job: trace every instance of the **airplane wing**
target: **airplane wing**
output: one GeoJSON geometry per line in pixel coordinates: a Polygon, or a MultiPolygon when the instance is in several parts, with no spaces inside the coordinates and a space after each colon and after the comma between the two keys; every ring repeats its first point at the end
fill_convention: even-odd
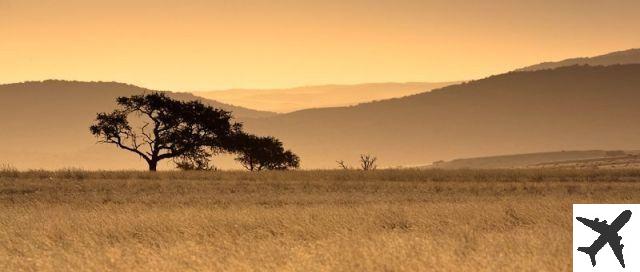
{"type": "Polygon", "coordinates": [[[622,238],[618,236],[608,241],[610,246],[612,249],[616,257],[624,269],[625,266],[622,251],[624,245],[620,244],[621,239],[622,238]]]}
{"type": "Polygon", "coordinates": [[[597,232],[602,234],[604,232],[608,231],[610,226],[607,224],[600,221],[591,220],[581,217],[576,217],[576,219],[593,230],[597,232]]]}

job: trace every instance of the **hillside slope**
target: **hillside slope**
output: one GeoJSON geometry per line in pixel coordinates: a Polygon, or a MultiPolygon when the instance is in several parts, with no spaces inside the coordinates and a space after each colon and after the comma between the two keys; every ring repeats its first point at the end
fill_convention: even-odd
{"type": "Polygon", "coordinates": [[[630,49],[628,50],[614,52],[598,56],[566,59],[566,60],[555,62],[546,62],[526,67],[518,70],[519,71],[531,71],[549,69],[557,68],[561,67],[578,65],[603,66],[621,64],[640,64],[640,49],[630,49]]]}
{"type": "Polygon", "coordinates": [[[514,168],[531,167],[537,165],[546,165],[569,161],[595,160],[608,159],[627,156],[627,152],[621,151],[589,150],[583,151],[562,151],[550,152],[504,155],[497,156],[457,159],[444,162],[438,162],[425,168],[461,169],[462,168],[483,169],[490,168],[514,168]]]}
{"type": "Polygon", "coordinates": [[[400,97],[424,92],[456,83],[439,83],[416,82],[412,83],[376,83],[352,85],[334,85],[310,86],[286,89],[236,89],[220,91],[198,92],[193,93],[199,96],[231,104],[257,109],[278,112],[290,112],[303,109],[354,105],[361,103],[400,97]]]}
{"type": "Polygon", "coordinates": [[[305,110],[258,120],[247,120],[247,128],[259,134],[267,134],[279,137],[291,148],[300,154],[306,167],[335,167],[335,160],[355,161],[359,153],[371,153],[377,155],[382,166],[414,165],[456,158],[559,150],[622,149],[640,149],[640,105],[640,65],[617,65],[602,67],[577,66],[529,72],[513,72],[463,84],[455,85],[416,95],[350,107],[305,110]]]}
{"type": "Polygon", "coordinates": [[[528,167],[530,168],[557,168],[580,169],[640,169],[640,156],[637,151],[625,156],[598,158],[577,160],[561,161],[550,162],[535,164],[528,167]]]}
{"type": "MultiPolygon", "coordinates": [[[[131,163],[138,159],[135,155],[127,155],[111,146],[96,145],[94,137],[89,133],[88,128],[94,119],[97,112],[112,111],[115,107],[115,97],[152,92],[154,91],[127,84],[108,82],[80,82],[48,80],[41,82],[31,82],[0,85],[0,163],[11,163],[21,167],[48,168],[71,166],[90,168],[128,168],[137,167],[139,163],[131,163]]],[[[274,115],[274,113],[257,111],[225,104],[216,101],[200,98],[188,93],[167,93],[174,98],[184,100],[199,100],[212,106],[232,111],[235,117],[240,120],[251,117],[265,117],[274,115]]]]}

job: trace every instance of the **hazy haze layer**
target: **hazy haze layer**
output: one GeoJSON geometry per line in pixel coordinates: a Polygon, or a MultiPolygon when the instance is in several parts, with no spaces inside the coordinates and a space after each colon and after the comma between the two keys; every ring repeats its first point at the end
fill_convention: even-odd
{"type": "Polygon", "coordinates": [[[109,1],[0,0],[0,83],[56,78],[90,81],[96,80],[125,82],[155,89],[169,89],[175,91],[209,90],[235,88],[277,88],[329,84],[348,84],[372,82],[438,82],[475,79],[547,60],[557,60],[577,56],[591,56],[640,45],[638,12],[640,2],[633,0],[607,1],[552,0],[530,1],[481,1],[387,0],[268,1],[264,0],[232,1],[169,0],[109,1]]]}
{"type": "Polygon", "coordinates": [[[231,104],[254,109],[277,112],[290,112],[304,109],[355,105],[361,103],[400,97],[429,91],[433,89],[443,87],[455,83],[438,83],[416,82],[414,83],[376,83],[353,85],[332,85],[312,86],[284,89],[236,89],[220,91],[194,92],[195,95],[231,104]]]}

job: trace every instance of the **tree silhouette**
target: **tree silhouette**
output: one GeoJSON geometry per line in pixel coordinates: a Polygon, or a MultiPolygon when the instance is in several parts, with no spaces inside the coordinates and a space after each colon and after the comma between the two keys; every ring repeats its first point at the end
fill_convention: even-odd
{"type": "Polygon", "coordinates": [[[347,165],[344,161],[345,160],[340,160],[336,161],[336,162],[341,169],[346,170],[350,170],[351,168],[351,167],[347,165]]]}
{"type": "Polygon", "coordinates": [[[284,170],[292,168],[298,168],[300,160],[298,156],[289,150],[284,150],[282,142],[273,137],[262,137],[241,133],[236,136],[235,144],[235,150],[239,156],[235,159],[238,161],[247,169],[251,171],[270,170],[284,170]]]}
{"type": "Polygon", "coordinates": [[[371,170],[375,170],[377,167],[377,163],[376,165],[377,158],[374,156],[367,154],[361,154],[360,157],[360,163],[361,169],[366,171],[371,170]]]}
{"type": "Polygon", "coordinates": [[[233,141],[234,135],[241,131],[241,125],[231,122],[232,117],[230,112],[208,106],[196,101],[184,102],[172,99],[161,93],[147,94],[116,98],[119,108],[110,113],[98,113],[95,122],[90,128],[91,133],[97,137],[100,143],[114,144],[120,148],[134,153],[143,158],[148,164],[150,171],[156,171],[158,162],[164,159],[179,158],[200,160],[204,159],[208,163],[208,157],[218,152],[230,150],[233,141]],[[128,119],[138,117],[132,122],[128,119]]]}

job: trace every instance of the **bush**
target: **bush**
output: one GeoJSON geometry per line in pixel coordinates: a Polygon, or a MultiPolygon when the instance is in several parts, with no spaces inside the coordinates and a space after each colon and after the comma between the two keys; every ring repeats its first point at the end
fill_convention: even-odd
{"type": "Polygon", "coordinates": [[[17,178],[19,175],[19,171],[13,166],[9,164],[0,164],[0,177],[6,177],[17,178]]]}

